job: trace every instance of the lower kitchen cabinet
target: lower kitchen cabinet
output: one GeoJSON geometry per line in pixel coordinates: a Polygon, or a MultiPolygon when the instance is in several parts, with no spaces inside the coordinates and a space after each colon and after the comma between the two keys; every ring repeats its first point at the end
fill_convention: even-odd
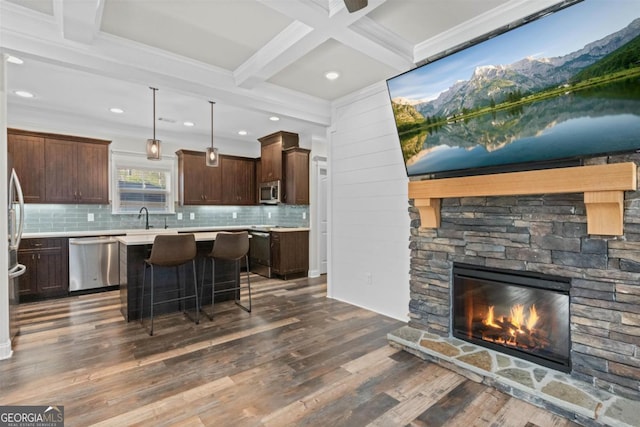
{"type": "Polygon", "coordinates": [[[309,247],[309,231],[277,231],[271,230],[271,272],[286,278],[289,275],[301,273],[307,274],[309,266],[309,259],[308,255],[309,247]]]}
{"type": "Polygon", "coordinates": [[[35,239],[22,239],[18,253],[18,262],[26,266],[26,272],[19,279],[19,293],[20,301],[25,301],[43,298],[67,295],[69,287],[68,282],[68,238],[37,238],[35,239]]]}

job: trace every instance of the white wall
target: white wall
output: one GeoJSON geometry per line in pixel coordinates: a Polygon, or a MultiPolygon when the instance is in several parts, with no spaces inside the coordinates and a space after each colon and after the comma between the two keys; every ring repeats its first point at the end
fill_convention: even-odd
{"type": "Polygon", "coordinates": [[[409,286],[409,246],[408,183],[386,86],[383,82],[333,104],[333,125],[329,145],[329,218],[330,230],[329,253],[328,296],[384,314],[404,321],[408,320],[409,286]]]}

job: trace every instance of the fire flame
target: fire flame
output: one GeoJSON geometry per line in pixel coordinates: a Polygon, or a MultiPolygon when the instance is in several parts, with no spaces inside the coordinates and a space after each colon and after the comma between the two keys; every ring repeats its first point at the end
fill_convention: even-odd
{"type": "Polygon", "coordinates": [[[483,321],[484,324],[495,328],[500,328],[500,325],[496,324],[494,320],[494,310],[495,306],[489,306],[488,308],[488,312],[486,317],[483,321]]]}

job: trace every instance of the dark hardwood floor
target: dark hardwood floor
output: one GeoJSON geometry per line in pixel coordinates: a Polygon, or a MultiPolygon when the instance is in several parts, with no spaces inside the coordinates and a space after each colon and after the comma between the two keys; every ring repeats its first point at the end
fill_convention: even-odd
{"type": "Polygon", "coordinates": [[[12,358],[0,362],[0,405],[64,405],[66,426],[102,425],[107,426],[149,425],[214,426],[471,426],[576,426],[566,420],[389,346],[385,335],[403,323],[326,297],[325,279],[274,280],[253,276],[253,313],[247,313],[228,301],[217,305],[213,322],[205,318],[196,326],[181,313],[156,318],[155,335],[151,338],[138,322],[125,323],[119,311],[119,295],[116,291],[20,305],[21,332],[12,358]]]}

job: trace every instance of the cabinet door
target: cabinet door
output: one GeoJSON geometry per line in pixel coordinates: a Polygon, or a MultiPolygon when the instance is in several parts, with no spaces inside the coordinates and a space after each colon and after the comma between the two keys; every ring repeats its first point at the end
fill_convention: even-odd
{"type": "Polygon", "coordinates": [[[283,153],[285,175],[283,187],[283,202],[288,204],[309,205],[309,151],[304,149],[292,149],[283,153]]]}
{"type": "Polygon", "coordinates": [[[12,165],[16,172],[20,181],[23,193],[25,203],[41,203],[45,201],[45,149],[44,144],[46,140],[42,137],[8,133],[8,151],[12,158],[13,163],[12,165]]]}
{"type": "Polygon", "coordinates": [[[236,186],[237,204],[250,205],[255,204],[255,163],[253,159],[237,159],[236,172],[236,186]]]}
{"type": "Polygon", "coordinates": [[[282,179],[282,146],[281,142],[275,142],[267,145],[263,145],[261,149],[261,159],[262,165],[261,178],[262,176],[261,182],[266,182],[280,180],[282,179]]]}
{"type": "Polygon", "coordinates": [[[37,261],[36,252],[28,250],[24,251],[20,250],[18,253],[18,263],[25,265],[26,269],[24,274],[18,277],[19,289],[19,296],[33,296],[37,294],[37,261]]]}
{"type": "Polygon", "coordinates": [[[204,155],[185,153],[179,153],[181,203],[183,205],[200,205],[205,203],[204,198],[204,175],[203,177],[205,159],[204,155]]]}
{"type": "Polygon", "coordinates": [[[222,181],[222,171],[220,165],[217,167],[210,167],[206,166],[204,156],[202,159],[202,167],[204,168],[203,181],[203,193],[206,204],[221,204],[223,200],[222,181]]]}
{"type": "Polygon", "coordinates": [[[72,203],[76,202],[78,193],[76,172],[77,154],[76,148],[77,142],[51,139],[45,139],[46,177],[45,189],[47,202],[56,203],[72,203]]]}
{"type": "Polygon", "coordinates": [[[62,248],[52,248],[39,251],[37,255],[37,290],[39,296],[61,295],[68,291],[68,280],[65,275],[67,270],[64,267],[66,260],[62,248]]]}
{"type": "Polygon", "coordinates": [[[83,143],[76,143],[77,155],[77,159],[76,163],[77,167],[76,185],[77,189],[77,202],[82,203],[105,204],[109,204],[108,187],[108,146],[99,144],[83,143]]]}
{"type": "Polygon", "coordinates": [[[254,159],[233,157],[221,157],[222,191],[222,199],[224,204],[237,205],[250,205],[255,204],[255,164],[254,159]]]}

